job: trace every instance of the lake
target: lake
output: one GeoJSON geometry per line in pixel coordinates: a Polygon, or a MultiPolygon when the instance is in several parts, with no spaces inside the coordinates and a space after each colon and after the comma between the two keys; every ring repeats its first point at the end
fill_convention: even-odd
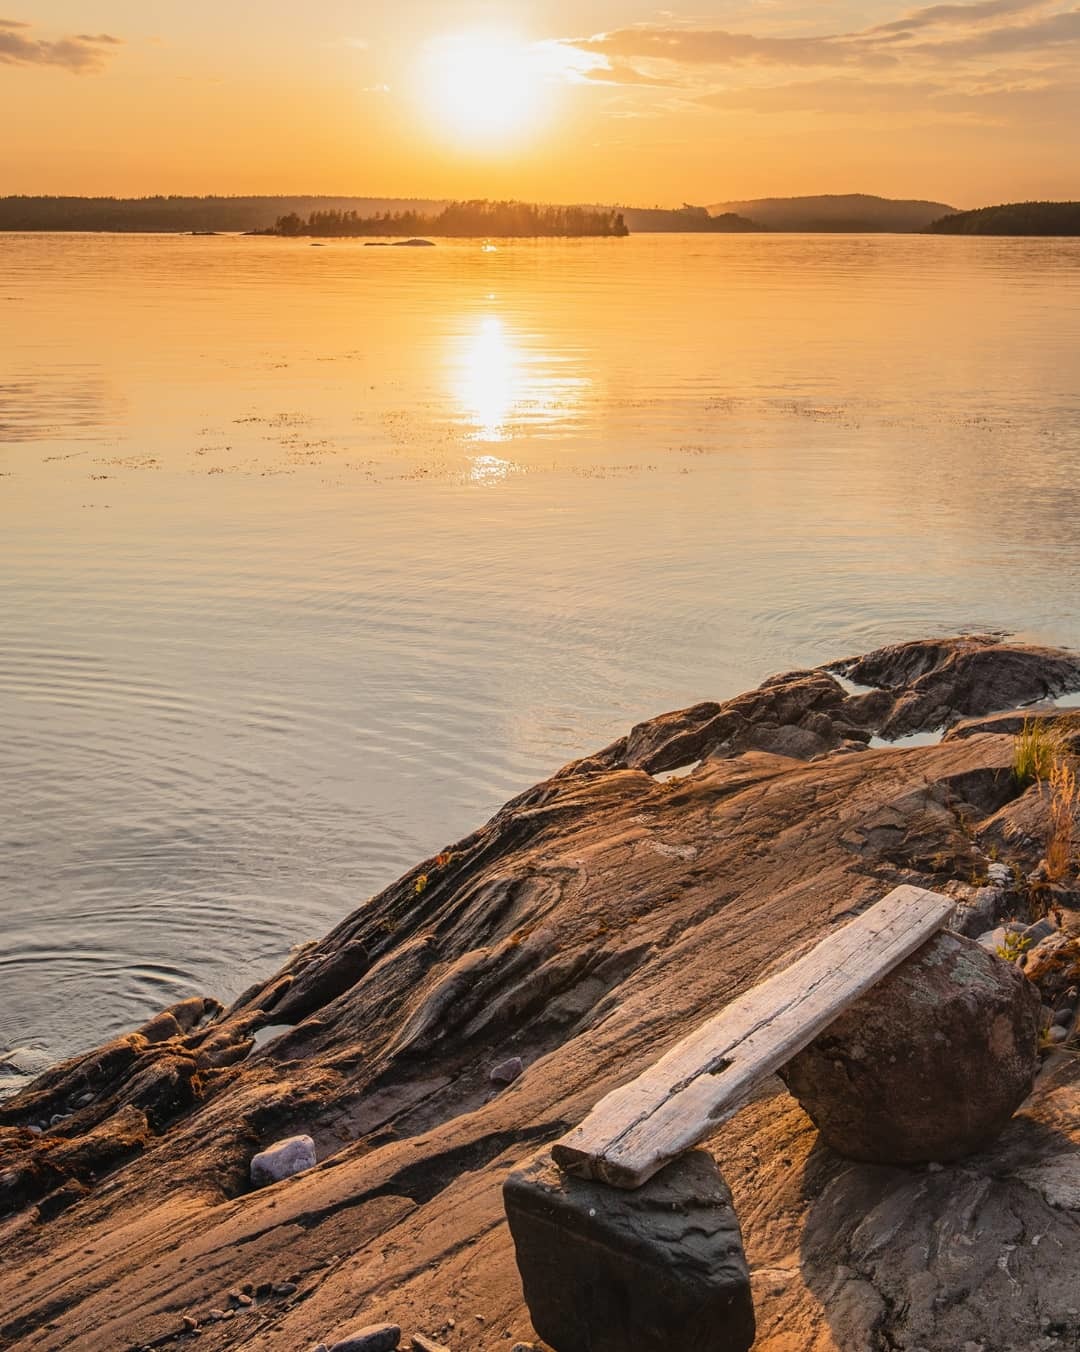
{"type": "Polygon", "coordinates": [[[1080,241],[874,236],[638,236],[628,240],[451,242],[420,251],[238,237],[0,236],[0,495],[3,607],[0,659],[0,1057],[28,1069],[95,1044],[193,992],[232,997],[410,866],[477,826],[517,791],[659,711],[740,692],[769,674],[912,637],[982,628],[1080,646],[1080,241]]]}

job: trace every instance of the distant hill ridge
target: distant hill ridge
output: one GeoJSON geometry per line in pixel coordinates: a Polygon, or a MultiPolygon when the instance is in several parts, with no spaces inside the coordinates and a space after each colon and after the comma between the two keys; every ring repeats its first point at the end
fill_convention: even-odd
{"type": "Polygon", "coordinates": [[[912,233],[924,230],[934,222],[958,210],[954,207],[931,201],[892,199],[865,194],[845,194],[793,197],[778,197],[725,202],[710,205],[709,212],[714,215],[733,213],[751,220],[761,227],[773,231],[802,232],[883,232],[912,233]]]}

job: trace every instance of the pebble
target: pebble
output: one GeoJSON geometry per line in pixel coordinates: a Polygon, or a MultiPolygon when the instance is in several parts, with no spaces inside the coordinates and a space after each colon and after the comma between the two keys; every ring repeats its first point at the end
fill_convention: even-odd
{"type": "Polygon", "coordinates": [[[1050,1042],[1056,1044],[1060,1044],[1066,1042],[1069,1035],[1067,1029],[1055,1024],[1050,1027],[1047,1034],[1050,1042]]]}
{"type": "Polygon", "coordinates": [[[208,1318],[212,1321],[216,1322],[226,1319],[226,1314],[224,1310],[213,1308],[208,1311],[208,1318]]]}
{"type": "Polygon", "coordinates": [[[94,1101],[94,1093],[84,1093],[73,1101],[73,1106],[77,1108],[82,1108],[87,1106],[94,1101]]]}
{"type": "Polygon", "coordinates": [[[195,1331],[198,1327],[198,1321],[190,1315],[185,1315],[182,1319],[182,1324],[185,1331],[190,1332],[195,1331]]]}
{"type": "Polygon", "coordinates": [[[229,1298],[241,1307],[250,1307],[253,1303],[252,1297],[244,1292],[238,1291],[229,1291],[229,1298]]]}
{"type": "Polygon", "coordinates": [[[519,1342],[512,1347],[511,1352],[536,1352],[534,1344],[529,1343],[519,1342]]]}
{"type": "Polygon", "coordinates": [[[288,1296],[294,1294],[297,1289],[297,1285],[292,1282],[282,1282],[273,1284],[271,1288],[272,1294],[276,1296],[288,1296]]]}
{"type": "Polygon", "coordinates": [[[411,1342],[414,1352],[450,1352],[449,1348],[422,1334],[414,1334],[411,1339],[411,1342]]]}
{"type": "Polygon", "coordinates": [[[1008,865],[1000,862],[992,862],[987,867],[986,872],[990,882],[1002,886],[1008,884],[1012,876],[1012,872],[1008,865]]]}
{"type": "Polygon", "coordinates": [[[513,1057],[497,1065],[491,1069],[489,1078],[492,1083],[503,1085],[509,1085],[522,1075],[524,1068],[523,1063],[520,1057],[513,1057]]]}
{"type": "Polygon", "coordinates": [[[1063,1028],[1067,1028],[1071,1022],[1073,1017],[1073,1010],[1069,1007],[1064,1007],[1056,1011],[1053,1017],[1052,1023],[1063,1028]]]}
{"type": "Polygon", "coordinates": [[[397,1325],[384,1324],[364,1328],[330,1346],[329,1352],[394,1352],[400,1342],[401,1330],[397,1325]]]}
{"type": "Polygon", "coordinates": [[[250,1168],[251,1180],[257,1187],[281,1181],[313,1167],[317,1161],[314,1142],[310,1136],[298,1135],[276,1142],[252,1158],[250,1168]]]}

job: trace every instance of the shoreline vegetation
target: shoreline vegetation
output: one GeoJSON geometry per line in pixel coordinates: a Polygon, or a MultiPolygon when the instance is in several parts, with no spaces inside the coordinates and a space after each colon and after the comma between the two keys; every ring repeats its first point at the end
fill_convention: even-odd
{"type": "Polygon", "coordinates": [[[643,207],[591,203],[571,205],[409,198],[309,196],[160,196],[140,198],[0,196],[0,232],[168,233],[200,236],[231,234],[342,237],[440,235],[444,237],[606,237],[642,233],[916,234],[1080,237],[1080,202],[1034,202],[1002,204],[967,211],[932,201],[890,199],[866,194],[827,194],[718,203],[709,206],[643,207]]]}
{"type": "Polygon", "coordinates": [[[305,219],[295,212],[279,217],[273,227],[251,233],[288,238],[303,237],[343,238],[363,237],[408,238],[423,234],[446,238],[511,237],[626,237],[630,232],[621,212],[573,207],[542,206],[513,201],[476,200],[450,203],[434,217],[415,210],[378,213],[365,217],[355,210],[326,210],[313,212],[305,219]]]}

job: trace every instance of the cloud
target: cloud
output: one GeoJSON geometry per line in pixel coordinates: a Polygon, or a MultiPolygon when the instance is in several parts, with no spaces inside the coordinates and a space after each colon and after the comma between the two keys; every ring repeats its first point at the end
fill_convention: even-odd
{"type": "Polygon", "coordinates": [[[693,66],[724,65],[839,66],[854,62],[872,65],[890,65],[896,60],[891,54],[877,48],[863,49],[843,35],[799,37],[761,36],[717,30],[636,27],[603,34],[573,43],[577,47],[612,60],[632,61],[636,60],[661,61],[693,66]]]}
{"type": "Polygon", "coordinates": [[[76,74],[94,72],[102,69],[111,50],[122,44],[122,40],[108,34],[79,34],[52,39],[33,36],[27,23],[9,19],[0,19],[0,64],[53,67],[63,69],[76,74]]]}
{"type": "Polygon", "coordinates": [[[904,17],[868,30],[869,34],[906,33],[935,26],[970,25],[1048,7],[1050,0],[982,0],[982,3],[964,4],[951,3],[934,5],[917,10],[904,17]]]}
{"type": "Polygon", "coordinates": [[[921,44],[912,48],[913,55],[958,60],[1012,53],[1037,52],[1080,43],[1080,8],[1044,17],[1032,23],[996,28],[961,39],[945,43],[921,44]]]}

